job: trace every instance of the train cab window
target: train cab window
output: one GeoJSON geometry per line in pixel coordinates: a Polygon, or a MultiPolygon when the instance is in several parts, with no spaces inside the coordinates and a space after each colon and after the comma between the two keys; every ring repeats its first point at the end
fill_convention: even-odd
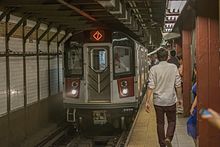
{"type": "Polygon", "coordinates": [[[77,46],[73,45],[70,44],[70,47],[66,49],[65,53],[64,51],[65,67],[66,75],[68,76],[75,75],[79,75],[79,76],[83,74],[83,66],[82,53],[83,55],[82,51],[82,47],[77,46]]]}
{"type": "Polygon", "coordinates": [[[130,60],[131,54],[131,48],[127,47],[121,47],[117,46],[119,47],[116,46],[114,49],[114,68],[115,74],[126,73],[130,73],[131,71],[131,58],[130,60]]]}
{"type": "Polygon", "coordinates": [[[90,51],[90,64],[91,68],[97,72],[101,72],[105,70],[108,65],[106,64],[108,64],[107,61],[107,53],[106,49],[93,49],[91,50],[90,51]]]}

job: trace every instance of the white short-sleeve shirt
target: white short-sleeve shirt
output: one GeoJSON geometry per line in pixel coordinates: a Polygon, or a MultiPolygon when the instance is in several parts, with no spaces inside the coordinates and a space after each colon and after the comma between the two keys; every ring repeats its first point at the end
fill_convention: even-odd
{"type": "Polygon", "coordinates": [[[175,88],[176,87],[180,87],[181,85],[181,78],[179,74],[179,72],[176,66],[176,65],[169,63],[166,61],[161,61],[160,63],[154,66],[150,69],[149,76],[149,80],[148,87],[151,89],[153,89],[153,101],[154,105],[163,106],[171,106],[175,104],[177,99],[175,88]]]}

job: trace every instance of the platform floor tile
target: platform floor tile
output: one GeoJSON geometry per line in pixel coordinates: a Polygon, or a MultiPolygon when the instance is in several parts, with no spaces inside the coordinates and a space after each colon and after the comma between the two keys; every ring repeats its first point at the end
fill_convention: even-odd
{"type": "MultiPolygon", "coordinates": [[[[158,138],[157,139],[156,122],[155,113],[154,108],[150,113],[146,113],[144,108],[144,104],[143,104],[140,109],[139,115],[137,119],[136,124],[130,137],[130,140],[128,144],[128,147],[159,147],[158,138]]],[[[194,143],[192,138],[187,135],[186,128],[186,124],[187,118],[181,117],[182,116],[177,116],[177,122],[175,134],[174,139],[173,137],[172,143],[173,147],[195,147],[194,143]]],[[[167,125],[166,123],[165,127],[165,129],[167,125]]]]}

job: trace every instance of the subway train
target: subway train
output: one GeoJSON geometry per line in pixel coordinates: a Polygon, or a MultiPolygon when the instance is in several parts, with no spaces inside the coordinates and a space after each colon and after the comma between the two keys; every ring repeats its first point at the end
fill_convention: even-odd
{"type": "Polygon", "coordinates": [[[96,29],[92,30],[87,30],[73,34],[71,38],[66,41],[64,47],[64,80],[63,101],[66,112],[66,116],[67,122],[79,124],[81,127],[89,124],[100,125],[110,124],[117,128],[124,128],[127,122],[133,119],[134,114],[137,110],[145,92],[148,73],[147,57],[148,49],[124,33],[117,31],[102,29],[96,29]]]}

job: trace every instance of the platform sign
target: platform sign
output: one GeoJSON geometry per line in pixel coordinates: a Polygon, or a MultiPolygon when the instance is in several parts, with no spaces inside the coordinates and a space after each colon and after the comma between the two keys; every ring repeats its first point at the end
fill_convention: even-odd
{"type": "Polygon", "coordinates": [[[90,40],[96,42],[104,41],[105,39],[105,32],[102,30],[94,30],[96,31],[91,31],[90,34],[90,40]]]}

